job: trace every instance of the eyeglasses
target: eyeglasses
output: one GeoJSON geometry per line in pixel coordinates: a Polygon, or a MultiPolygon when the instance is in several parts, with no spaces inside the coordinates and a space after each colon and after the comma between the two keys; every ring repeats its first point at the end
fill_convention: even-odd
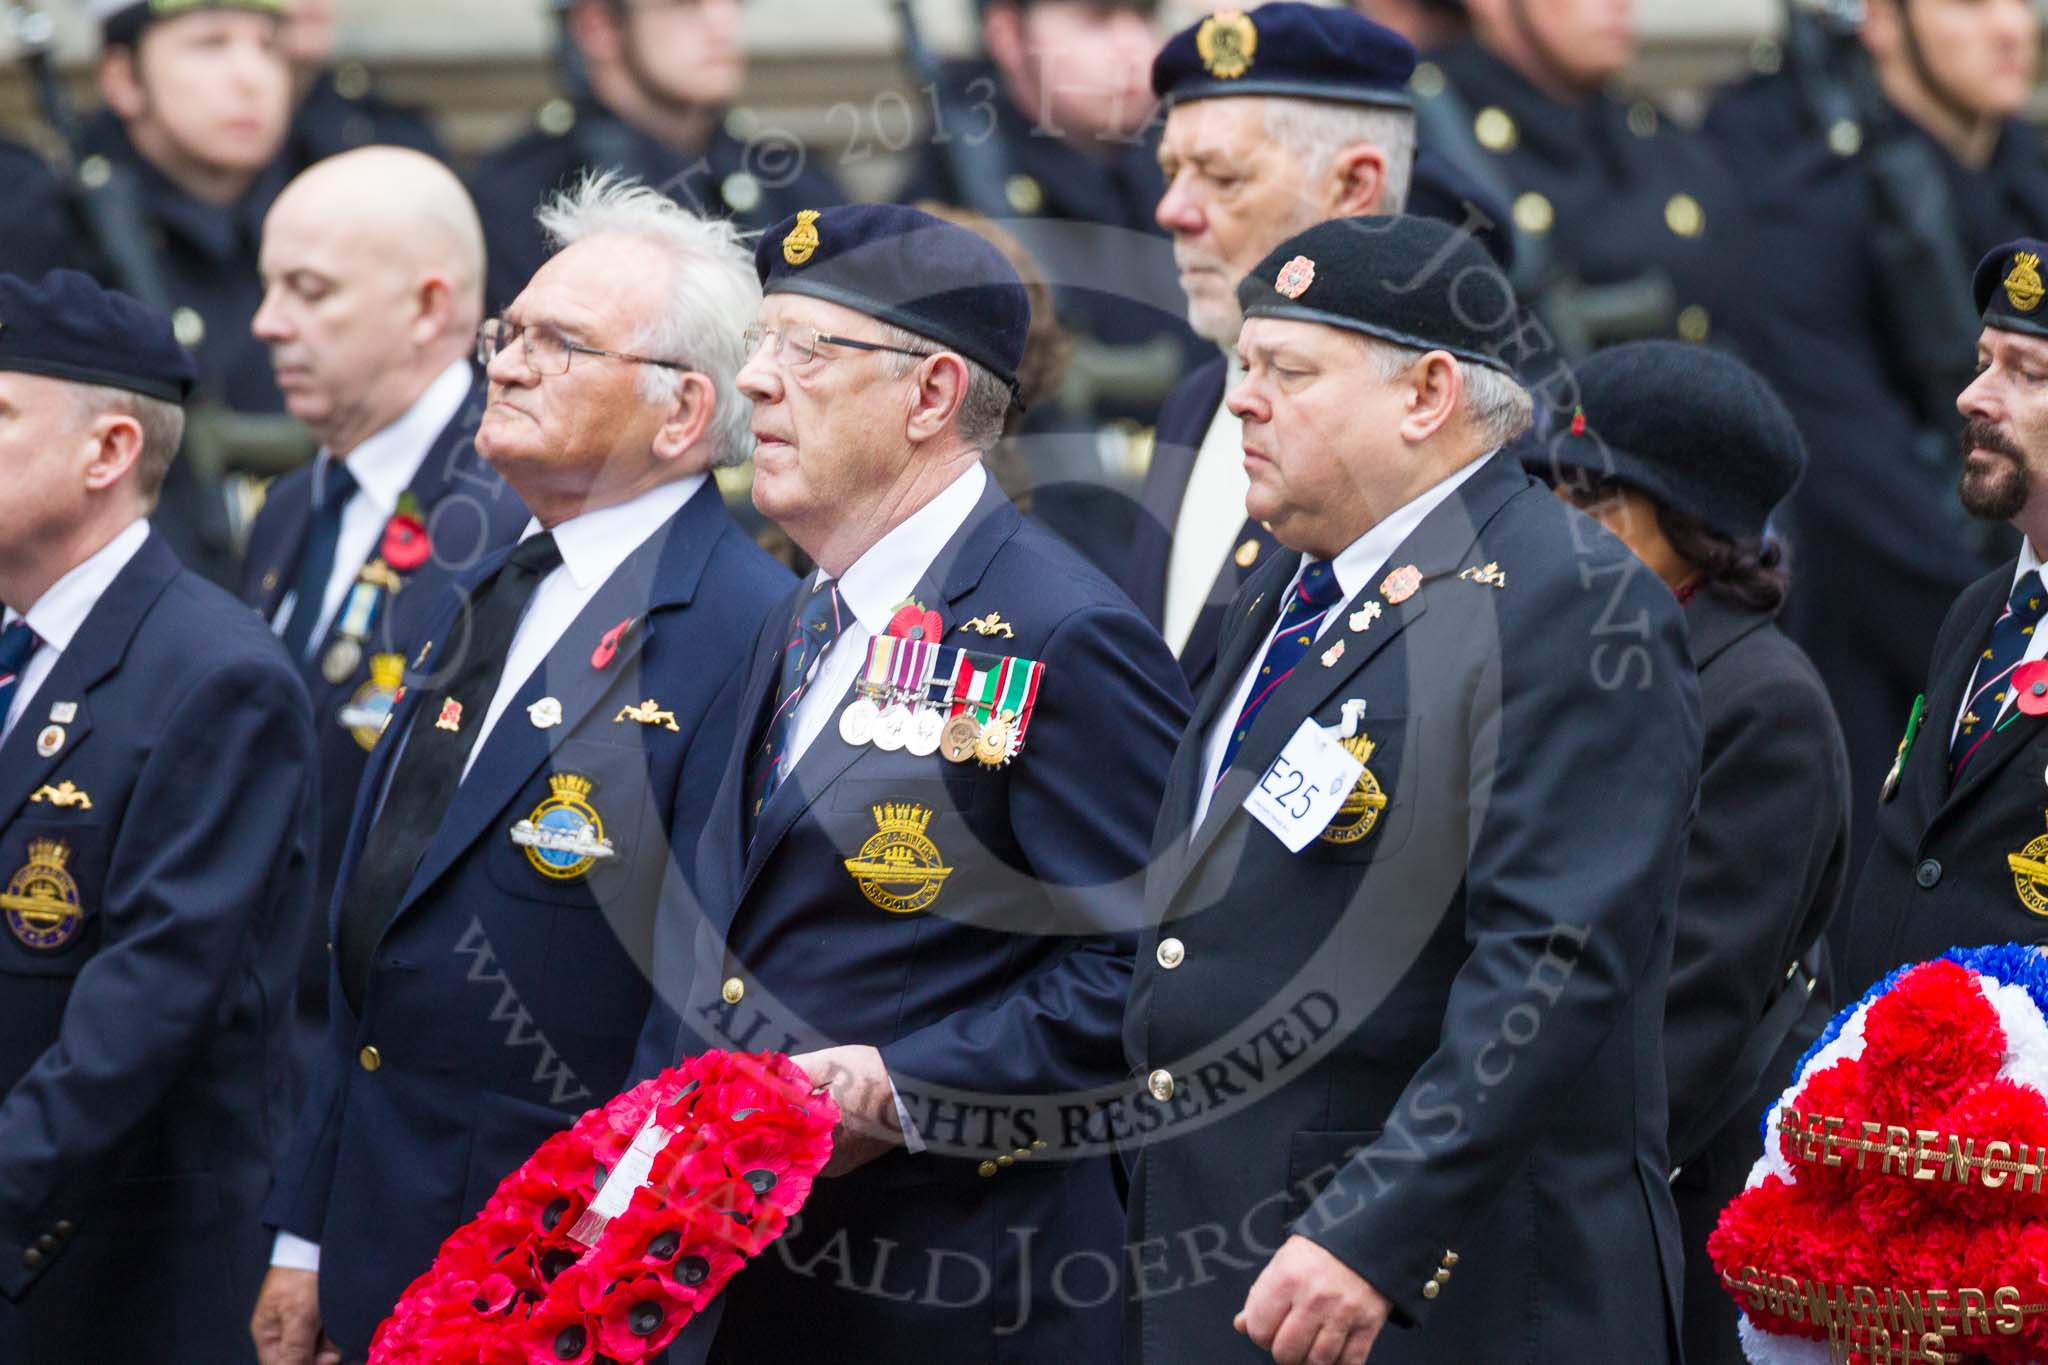
{"type": "Polygon", "coordinates": [[[888,352],[926,358],[936,353],[822,333],[810,328],[772,329],[755,326],[745,330],[742,335],[744,354],[750,358],[758,354],[763,344],[772,338],[776,342],[771,358],[784,365],[806,363],[816,358],[820,345],[840,346],[862,351],[888,352]]]}
{"type": "Polygon", "coordinates": [[[476,352],[478,363],[487,369],[498,355],[516,342],[522,346],[521,357],[526,366],[542,377],[557,377],[567,372],[573,356],[578,354],[610,358],[678,370],[690,369],[686,363],[659,359],[591,346],[569,340],[558,330],[547,325],[517,326],[499,317],[483,322],[479,329],[476,352]]]}

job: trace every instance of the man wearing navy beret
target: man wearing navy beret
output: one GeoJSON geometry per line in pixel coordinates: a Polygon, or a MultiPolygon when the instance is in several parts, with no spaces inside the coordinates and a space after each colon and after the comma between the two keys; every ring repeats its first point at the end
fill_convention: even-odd
{"type": "Polygon", "coordinates": [[[1250,509],[1284,544],[1231,603],[1216,674],[1197,707],[1168,782],[1124,1038],[1145,1090],[1129,1122],[1146,1136],[1131,1182],[1125,1359],[1147,1365],[1330,1365],[1675,1360],[1681,1264],[1667,1169],[1661,1033],[1679,865],[1701,754],[1698,698],[1677,601],[1620,543],[1567,508],[1500,450],[1528,426],[1533,400],[1490,350],[1512,288],[1473,241],[1424,217],[1325,222],[1281,244],[1242,283],[1241,381],[1225,400],[1243,426],[1250,509]]]}
{"type": "Polygon", "coordinates": [[[760,632],[739,703],[739,735],[701,845],[695,967],[657,977],[682,1023],[663,1059],[709,1047],[782,1047],[832,1090],[847,1117],[797,1230],[741,1272],[723,1295],[723,1321],[694,1327],[681,1352],[721,1362],[875,1359],[903,1365],[1032,1365],[1114,1359],[1122,1218],[1107,1147],[1061,1119],[1124,1075],[1118,1043],[1142,873],[1169,757],[1186,718],[1186,688],[1157,635],[1116,588],[1049,533],[1022,520],[981,464],[1009,409],[1029,318],[1026,291],[1002,255],[976,235],[909,208],[860,206],[802,212],[763,235],[755,260],[766,293],[739,384],[754,402],[755,503],[819,564],[760,632]]]}
{"type": "Polygon", "coordinates": [[[196,370],[166,318],[75,273],[55,271],[37,285],[0,275],[0,459],[11,492],[0,504],[0,1079],[0,1360],[28,1365],[97,1360],[251,1361],[243,1323],[263,1272],[268,1239],[255,1218],[289,1114],[289,1005],[300,946],[310,926],[316,833],[308,700],[288,659],[258,617],[184,568],[146,520],[179,442],[196,370]]]}
{"type": "Polygon", "coordinates": [[[1227,365],[1240,320],[1233,290],[1239,280],[1276,242],[1321,220],[1358,214],[1403,212],[1414,192],[1429,192],[1429,210],[1479,228],[1432,158],[1417,159],[1415,122],[1407,86],[1416,55],[1405,39],[1349,11],[1283,0],[1244,13],[1222,10],[1172,37],[1154,60],[1151,84],[1167,111],[1158,159],[1168,181],[1155,216],[1169,232],[1193,331],[1225,352],[1185,376],[1159,412],[1154,455],[1140,496],[1143,515],[1118,577],[1126,591],[1161,631],[1197,692],[1213,671],[1224,608],[1247,578],[1277,550],[1278,541],[1242,508],[1246,486],[1237,418],[1222,404],[1224,389],[1238,377],[1227,365]]]}
{"type": "Polygon", "coordinates": [[[2042,786],[2048,755],[2048,631],[2035,629],[2048,608],[2042,565],[2048,537],[2048,313],[2042,263],[2048,259],[2048,241],[2024,237],[1991,251],[1976,268],[1973,299],[1982,319],[1975,380],[1956,400],[1964,421],[1960,494],[1963,508],[1978,519],[2007,522],[2023,536],[2020,552],[1964,590],[1941,625],[1924,694],[1917,699],[1879,799],[1872,847],[1857,884],[1847,930],[1842,995],[1851,999],[1897,966],[1936,957],[1954,944],[2048,941],[2048,791],[2042,786]]]}

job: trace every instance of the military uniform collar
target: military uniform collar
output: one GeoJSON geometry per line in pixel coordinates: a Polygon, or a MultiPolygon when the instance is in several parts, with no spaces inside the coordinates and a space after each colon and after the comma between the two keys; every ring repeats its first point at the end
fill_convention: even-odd
{"type": "MultiPolygon", "coordinates": [[[[883,635],[897,606],[916,595],[922,581],[974,512],[989,481],[985,469],[977,462],[924,506],[892,530],[851,565],[839,580],[840,596],[870,635],[883,635]]],[[[820,570],[816,580],[820,585],[830,578],[820,570]]],[[[925,607],[936,607],[937,603],[926,600],[925,607]]]]}

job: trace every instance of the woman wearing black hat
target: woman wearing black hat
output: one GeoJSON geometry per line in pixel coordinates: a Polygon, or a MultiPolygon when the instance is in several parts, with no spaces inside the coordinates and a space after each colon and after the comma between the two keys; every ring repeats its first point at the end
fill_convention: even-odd
{"type": "Polygon", "coordinates": [[[1768,533],[1769,515],[1800,479],[1806,455],[1790,416],[1766,384],[1738,361],[1703,348],[1653,341],[1604,350],[1581,366],[1582,417],[1552,442],[1550,466],[1536,472],[1627,544],[1683,602],[1699,679],[1705,732],[1698,810],[1686,857],[1664,1035],[1670,1094],[1670,1155],[1688,1262],[1683,1343],[1688,1362],[1741,1364],[1734,1303],[1716,1281],[1704,1245],[1722,1209],[1740,1191],[1757,1152],[1760,1118],[1833,1010],[1824,934],[1843,884],[1848,846],[1846,751],[1830,699],[1807,658],[1773,623],[1788,584],[1780,546],[1768,533]]]}

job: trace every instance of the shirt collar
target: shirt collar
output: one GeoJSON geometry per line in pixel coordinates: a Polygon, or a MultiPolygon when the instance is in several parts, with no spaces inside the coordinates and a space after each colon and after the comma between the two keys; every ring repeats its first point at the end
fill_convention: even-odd
{"type": "MultiPolygon", "coordinates": [[[[710,476],[702,472],[656,486],[628,501],[581,514],[552,528],[565,568],[577,589],[587,591],[601,584],[663,524],[685,505],[710,476]]],[[[539,533],[542,528],[536,518],[529,522],[520,540],[539,533]]]]}
{"type": "MultiPolygon", "coordinates": [[[[66,650],[92,609],[149,537],[149,522],[138,517],[98,551],[63,575],[24,614],[37,639],[60,652],[66,650]]],[[[4,618],[11,623],[18,615],[9,609],[4,618]]]]}
{"type": "Polygon", "coordinates": [[[2020,580],[2027,574],[2043,568],[2043,561],[2032,544],[2030,538],[2023,536],[2021,549],[2013,577],[2012,586],[2016,588],[2020,580]]]}
{"type": "MultiPolygon", "coordinates": [[[[894,609],[913,594],[920,579],[971,514],[987,485],[987,474],[978,461],[935,497],[881,539],[850,566],[839,581],[839,594],[871,636],[884,633],[894,609]]],[[[815,581],[819,586],[831,579],[821,569],[815,581]]]]}
{"type": "MultiPolygon", "coordinates": [[[[1470,462],[1386,516],[1344,550],[1332,561],[1345,601],[1366,590],[1382,565],[1436,507],[1445,501],[1494,456],[1490,454],[1470,462]]],[[[1301,559],[1304,566],[1311,560],[1305,553],[1301,559]]]]}
{"type": "MultiPolygon", "coordinates": [[[[453,420],[468,395],[472,382],[471,365],[466,359],[455,362],[435,378],[402,416],[365,440],[345,457],[345,463],[361,494],[386,517],[395,512],[400,498],[418,473],[440,432],[453,420]]],[[[332,455],[322,449],[314,476],[313,488],[322,488],[332,455]]]]}

